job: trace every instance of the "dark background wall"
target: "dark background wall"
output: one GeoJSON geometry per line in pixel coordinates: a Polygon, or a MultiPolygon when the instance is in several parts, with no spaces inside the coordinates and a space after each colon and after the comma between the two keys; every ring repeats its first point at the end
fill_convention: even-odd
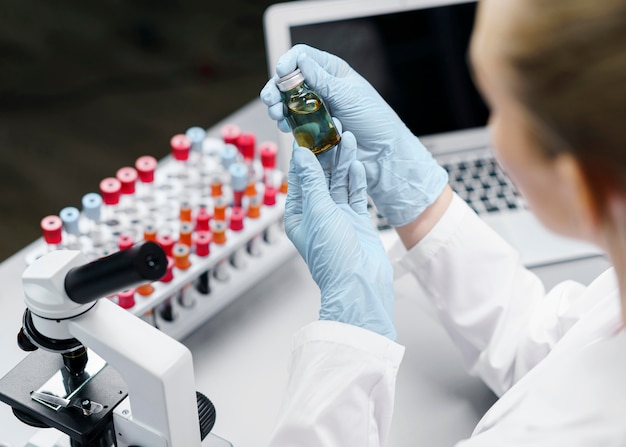
{"type": "Polygon", "coordinates": [[[273,0],[74,0],[3,0],[0,10],[0,261],[40,236],[39,220],[47,214],[56,214],[65,206],[80,206],[80,199],[86,192],[97,191],[99,180],[113,175],[119,167],[132,164],[138,156],[149,154],[159,158],[169,154],[169,137],[194,125],[208,127],[257,97],[267,78],[262,21],[263,12],[273,0]]]}

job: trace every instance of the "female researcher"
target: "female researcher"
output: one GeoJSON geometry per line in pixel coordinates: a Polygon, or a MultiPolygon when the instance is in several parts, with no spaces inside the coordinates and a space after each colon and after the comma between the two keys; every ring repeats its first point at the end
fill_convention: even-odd
{"type": "MultiPolygon", "coordinates": [[[[341,150],[320,159],[321,164],[305,149],[294,147],[285,220],[287,232],[299,250],[321,290],[321,320],[302,329],[295,338],[288,391],[272,446],[384,446],[390,423],[396,372],[402,356],[402,347],[394,342],[391,279],[387,261],[366,217],[363,190],[367,178],[367,192],[398,233],[407,251],[401,261],[422,285],[471,372],[482,378],[500,397],[462,446],[626,446],[626,251],[626,0],[481,0],[471,46],[471,62],[476,80],[491,110],[490,126],[495,155],[541,221],[555,232],[593,242],[604,249],[614,266],[586,287],[569,280],[546,292],[540,280],[522,266],[516,252],[494,233],[448,187],[445,173],[370,85],[339,58],[305,46],[295,46],[280,59],[275,70],[280,77],[298,65],[310,85],[322,95],[345,131],[341,150]]],[[[272,117],[286,130],[278,93],[271,79],[260,94],[272,117]]]]}

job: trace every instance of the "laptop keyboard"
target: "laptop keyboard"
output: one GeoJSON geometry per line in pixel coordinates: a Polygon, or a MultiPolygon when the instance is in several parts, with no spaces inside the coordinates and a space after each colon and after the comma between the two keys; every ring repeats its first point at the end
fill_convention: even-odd
{"type": "Polygon", "coordinates": [[[463,199],[464,199],[477,214],[482,215],[489,213],[497,213],[516,210],[522,208],[526,208],[526,203],[491,155],[484,153],[472,159],[462,159],[446,161],[441,164],[449,174],[449,182],[454,191],[463,199]]]}
{"type": "MultiPolygon", "coordinates": [[[[446,156],[437,159],[448,173],[449,177],[449,183],[455,192],[479,215],[494,213],[513,212],[517,210],[527,208],[526,203],[499,166],[489,150],[485,150],[446,156]]],[[[369,206],[373,221],[379,230],[385,230],[391,228],[384,217],[378,212],[370,199],[369,206]]]]}

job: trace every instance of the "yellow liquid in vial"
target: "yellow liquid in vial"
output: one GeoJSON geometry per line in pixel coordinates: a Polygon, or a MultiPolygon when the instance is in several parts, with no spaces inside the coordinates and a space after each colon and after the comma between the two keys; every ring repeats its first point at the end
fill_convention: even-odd
{"type": "Polygon", "coordinates": [[[330,116],[325,108],[317,97],[309,92],[300,96],[294,97],[287,103],[286,118],[291,128],[298,145],[309,148],[313,153],[318,154],[323,152],[333,147],[338,144],[340,140],[340,136],[330,116]]]}

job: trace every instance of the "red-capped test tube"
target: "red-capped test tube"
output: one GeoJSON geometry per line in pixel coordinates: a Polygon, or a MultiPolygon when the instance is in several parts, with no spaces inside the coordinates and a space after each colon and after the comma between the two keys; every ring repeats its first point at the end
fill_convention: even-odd
{"type": "Polygon", "coordinates": [[[255,157],[256,136],[251,133],[247,132],[245,133],[241,133],[237,139],[236,145],[243,157],[244,161],[247,165],[251,165],[255,157]]]}
{"type": "MultiPolygon", "coordinates": [[[[168,297],[157,307],[158,315],[164,320],[169,322],[173,321],[177,318],[178,314],[174,306],[174,297],[168,297]]],[[[174,278],[174,270],[175,262],[172,257],[168,256],[168,262],[167,269],[165,274],[159,281],[163,283],[167,283],[171,282],[174,278]]]]}
{"type": "Polygon", "coordinates": [[[196,222],[195,229],[196,232],[205,231],[209,231],[209,222],[212,217],[211,213],[208,210],[206,206],[200,206],[196,214],[195,219],[196,222]]]}
{"type": "Polygon", "coordinates": [[[130,289],[117,293],[117,301],[119,306],[125,309],[131,309],[135,304],[135,289],[130,289]]]}
{"type": "Polygon", "coordinates": [[[167,256],[170,257],[172,256],[172,249],[176,241],[174,239],[172,235],[168,234],[163,234],[161,235],[157,235],[157,239],[156,240],[157,244],[159,244],[164,251],[167,256]]]}
{"type": "Polygon", "coordinates": [[[135,163],[135,168],[138,174],[139,182],[137,186],[137,196],[140,200],[147,201],[154,201],[155,197],[154,192],[155,173],[158,163],[154,157],[147,155],[138,158],[135,163]]]}
{"type": "Polygon", "coordinates": [[[185,134],[177,134],[172,137],[170,141],[171,151],[172,156],[176,162],[176,165],[174,177],[184,180],[189,177],[187,160],[188,162],[192,143],[185,134]]]}
{"type": "Polygon", "coordinates": [[[227,124],[221,127],[221,133],[224,143],[236,145],[238,139],[241,134],[241,130],[237,125],[231,124],[227,124]]]}
{"type": "Polygon", "coordinates": [[[138,177],[138,173],[136,169],[132,167],[121,167],[116,173],[116,177],[121,184],[120,193],[120,203],[119,207],[125,212],[134,212],[136,208],[134,201],[136,189],[136,184],[138,177]]]}
{"type": "Polygon", "coordinates": [[[121,182],[116,178],[110,177],[102,180],[99,185],[101,195],[103,202],[102,219],[104,223],[110,226],[116,226],[120,223],[117,215],[121,192],[121,182]]]}
{"type": "MultiPolygon", "coordinates": [[[[207,257],[210,253],[210,244],[212,241],[212,234],[208,231],[197,231],[194,236],[194,240],[195,254],[199,257],[207,257]]],[[[210,292],[209,276],[210,277],[209,271],[206,271],[201,273],[194,283],[196,290],[200,293],[206,295],[210,292]]]]}
{"type": "MultiPolygon", "coordinates": [[[[236,207],[232,207],[230,215],[229,228],[234,232],[238,232],[243,230],[244,226],[244,222],[245,212],[242,208],[236,207]]],[[[245,267],[246,263],[246,248],[245,246],[238,249],[232,254],[231,259],[231,263],[234,267],[239,269],[245,267]]]]}
{"type": "Polygon", "coordinates": [[[263,181],[265,185],[275,188],[279,186],[279,180],[277,179],[276,162],[278,150],[278,146],[273,142],[266,141],[260,144],[259,151],[262,167],[263,165],[263,181]]]}
{"type": "Polygon", "coordinates": [[[63,224],[62,219],[58,216],[54,215],[50,215],[45,217],[40,221],[40,225],[42,232],[42,236],[48,247],[49,251],[55,250],[61,248],[62,240],[62,232],[63,224]]]}
{"type": "Polygon", "coordinates": [[[130,248],[134,245],[134,241],[132,236],[128,234],[120,234],[118,238],[118,249],[120,250],[124,250],[130,248]]]}

